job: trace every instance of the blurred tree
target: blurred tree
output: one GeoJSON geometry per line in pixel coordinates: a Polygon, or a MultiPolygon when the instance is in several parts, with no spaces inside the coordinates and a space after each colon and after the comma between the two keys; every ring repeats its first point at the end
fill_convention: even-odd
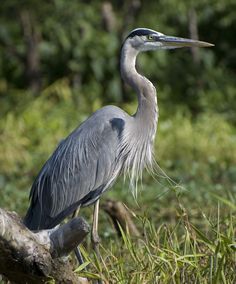
{"type": "Polygon", "coordinates": [[[13,89],[22,89],[27,88],[36,93],[57,81],[63,78],[67,78],[70,86],[74,92],[74,100],[80,101],[82,95],[89,104],[99,100],[104,103],[128,101],[134,98],[133,94],[121,84],[119,72],[119,55],[121,43],[126,33],[137,26],[144,26],[156,29],[168,34],[203,39],[217,44],[214,49],[201,51],[197,49],[187,51],[150,53],[142,56],[139,63],[144,71],[150,77],[153,82],[160,82],[160,87],[165,94],[160,100],[168,107],[179,105],[186,105],[194,115],[202,111],[205,107],[212,106],[219,111],[226,112],[232,105],[236,106],[234,82],[236,63],[235,53],[236,40],[234,35],[236,26],[234,14],[236,6],[235,1],[227,0],[222,3],[216,0],[183,1],[171,0],[145,1],[139,0],[117,1],[76,1],[55,0],[41,3],[35,0],[15,1],[2,0],[1,4],[0,19],[0,92],[2,99],[7,100],[5,94],[13,89]],[[210,91],[212,96],[204,95],[210,91]],[[213,93],[215,97],[212,103],[213,93]]]}

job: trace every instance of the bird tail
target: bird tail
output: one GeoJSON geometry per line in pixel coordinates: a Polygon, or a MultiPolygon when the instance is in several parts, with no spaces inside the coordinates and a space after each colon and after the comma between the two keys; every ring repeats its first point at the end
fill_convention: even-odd
{"type": "Polygon", "coordinates": [[[31,203],[31,204],[23,221],[24,225],[29,229],[33,231],[34,230],[50,229],[54,227],[59,224],[62,220],[68,216],[73,213],[73,211],[77,209],[80,205],[80,201],[75,203],[68,207],[57,215],[52,217],[49,216],[44,214],[41,207],[39,202],[34,203],[36,204],[31,203]]]}
{"type": "Polygon", "coordinates": [[[23,221],[24,225],[29,229],[33,231],[36,230],[42,229],[41,227],[40,229],[41,217],[41,209],[38,203],[34,204],[33,206],[32,202],[23,221]]]}

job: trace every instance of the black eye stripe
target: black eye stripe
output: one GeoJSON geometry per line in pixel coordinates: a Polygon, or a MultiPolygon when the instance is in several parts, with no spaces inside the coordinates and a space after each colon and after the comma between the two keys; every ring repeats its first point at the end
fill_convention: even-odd
{"type": "Polygon", "coordinates": [[[136,30],[130,33],[127,38],[131,38],[135,36],[147,36],[154,33],[152,32],[154,31],[151,31],[147,29],[140,29],[136,30]]]}

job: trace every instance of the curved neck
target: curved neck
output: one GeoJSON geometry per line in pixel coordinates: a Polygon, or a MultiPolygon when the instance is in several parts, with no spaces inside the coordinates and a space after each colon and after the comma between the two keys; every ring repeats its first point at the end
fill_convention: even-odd
{"type": "Polygon", "coordinates": [[[154,150],[154,141],[157,125],[158,116],[157,107],[156,91],[155,88],[149,80],[138,73],[135,67],[138,51],[132,47],[129,41],[126,41],[122,47],[120,67],[121,69],[121,75],[124,81],[132,87],[136,92],[138,96],[138,107],[136,112],[127,123],[122,136],[121,150],[121,154],[125,161],[123,167],[125,172],[129,172],[132,184],[137,182],[137,178],[141,176],[142,171],[144,167],[152,169],[153,156],[154,150]]]}
{"type": "Polygon", "coordinates": [[[122,48],[121,53],[121,59],[120,63],[121,75],[124,81],[132,87],[136,92],[138,96],[138,107],[135,117],[141,117],[143,120],[145,117],[153,122],[153,120],[157,120],[157,107],[156,90],[152,83],[146,78],[138,73],[136,69],[136,59],[139,52],[134,48],[133,48],[129,42],[125,42],[122,48]]]}

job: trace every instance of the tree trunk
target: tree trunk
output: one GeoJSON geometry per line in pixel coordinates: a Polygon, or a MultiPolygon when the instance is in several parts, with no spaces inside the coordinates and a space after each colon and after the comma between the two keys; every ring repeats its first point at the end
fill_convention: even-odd
{"type": "MultiPolygon", "coordinates": [[[[188,23],[189,29],[190,38],[195,40],[199,40],[198,29],[197,16],[196,11],[194,8],[190,8],[188,12],[188,19],[189,25],[188,23]]],[[[192,47],[191,50],[192,55],[194,63],[197,64],[199,64],[200,60],[199,52],[199,48],[195,47],[192,47]]]]}
{"type": "Polygon", "coordinates": [[[27,10],[22,10],[20,14],[20,20],[26,49],[25,56],[25,75],[27,83],[29,88],[33,93],[37,93],[41,88],[41,82],[40,61],[39,51],[38,48],[40,39],[40,35],[36,25],[35,24],[32,19],[32,13],[31,13],[27,10]]]}
{"type": "MultiPolygon", "coordinates": [[[[141,11],[142,5],[142,1],[140,0],[129,0],[127,1],[122,1],[122,4],[121,9],[123,18],[122,19],[122,23],[119,28],[118,31],[118,36],[119,42],[123,42],[123,41],[127,35],[128,29],[127,31],[127,27],[129,27],[133,26],[138,16],[138,15],[141,11]]],[[[128,102],[133,100],[133,96],[134,95],[129,92],[129,88],[120,78],[121,82],[121,101],[124,102],[128,102]]],[[[118,60],[117,69],[118,71],[120,68],[120,63],[118,60]]],[[[119,58],[120,54],[120,50],[119,49],[117,55],[119,58]]]]}

